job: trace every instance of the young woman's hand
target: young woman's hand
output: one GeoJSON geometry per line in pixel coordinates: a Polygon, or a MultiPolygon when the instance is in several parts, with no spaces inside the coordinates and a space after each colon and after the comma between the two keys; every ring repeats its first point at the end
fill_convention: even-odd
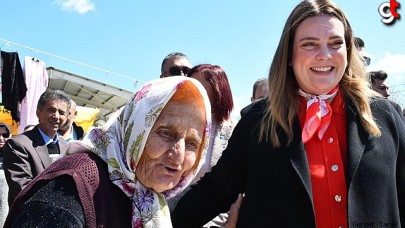
{"type": "Polygon", "coordinates": [[[223,228],[235,228],[237,223],[239,213],[239,209],[243,199],[243,195],[240,193],[238,196],[237,200],[232,204],[229,212],[228,213],[228,217],[227,221],[224,225],[223,228]]]}

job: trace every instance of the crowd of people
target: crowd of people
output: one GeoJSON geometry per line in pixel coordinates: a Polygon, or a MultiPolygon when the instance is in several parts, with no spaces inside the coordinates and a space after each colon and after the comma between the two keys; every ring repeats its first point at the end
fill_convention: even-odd
{"type": "Polygon", "coordinates": [[[237,123],[229,117],[234,107],[230,83],[224,69],[214,64],[192,65],[187,55],[179,52],[170,53],[162,61],[160,77],[146,83],[103,126],[91,128],[87,133],[73,122],[77,114],[75,102],[63,91],[46,90],[39,99],[36,112],[39,122],[21,134],[12,136],[8,125],[0,122],[0,225],[7,227],[202,227],[405,227],[405,111],[391,99],[385,70],[366,72],[371,59],[366,56],[364,41],[355,35],[346,15],[332,0],[303,0],[293,9],[286,22],[271,64],[268,78],[260,78],[253,85],[251,104],[240,110],[241,118],[237,123]]]}

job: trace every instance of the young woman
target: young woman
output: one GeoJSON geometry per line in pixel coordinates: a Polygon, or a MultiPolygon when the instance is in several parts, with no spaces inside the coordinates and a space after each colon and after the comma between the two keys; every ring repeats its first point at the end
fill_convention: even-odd
{"type": "Polygon", "coordinates": [[[373,226],[405,226],[405,130],[401,117],[386,99],[375,97],[365,78],[364,65],[354,46],[353,32],[343,11],[333,2],[325,0],[306,0],[297,5],[287,20],[270,69],[269,78],[269,99],[258,102],[238,123],[222,156],[215,167],[193,188],[180,200],[172,216],[174,227],[199,227],[220,212],[226,212],[239,193],[245,193],[236,227],[357,227],[366,225],[373,226]]]}

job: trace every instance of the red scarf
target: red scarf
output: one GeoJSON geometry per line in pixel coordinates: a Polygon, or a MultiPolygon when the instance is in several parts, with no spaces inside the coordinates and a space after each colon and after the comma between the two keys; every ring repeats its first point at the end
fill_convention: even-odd
{"type": "Polygon", "coordinates": [[[307,102],[307,108],[306,117],[302,132],[302,139],[304,143],[308,142],[313,136],[317,131],[319,139],[322,139],[323,135],[328,127],[331,121],[332,111],[329,103],[325,101],[330,98],[335,96],[338,91],[339,87],[338,85],[333,89],[326,94],[316,95],[310,94],[305,92],[301,89],[299,89],[298,93],[305,98],[310,98],[307,102]]]}

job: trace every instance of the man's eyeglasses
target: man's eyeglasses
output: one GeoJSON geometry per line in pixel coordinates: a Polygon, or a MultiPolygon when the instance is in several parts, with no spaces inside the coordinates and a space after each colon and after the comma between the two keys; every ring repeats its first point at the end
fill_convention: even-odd
{"type": "Polygon", "coordinates": [[[369,57],[365,56],[363,56],[363,60],[365,65],[368,66],[370,64],[371,60],[369,57]]]}
{"type": "Polygon", "coordinates": [[[10,134],[8,133],[4,133],[0,134],[1,137],[5,138],[9,138],[10,136],[10,134]]]}
{"type": "Polygon", "coordinates": [[[170,67],[168,71],[165,71],[170,73],[170,76],[181,75],[182,72],[186,77],[187,75],[191,69],[191,68],[184,66],[181,67],[177,66],[172,66],[174,67],[170,67]]]}

